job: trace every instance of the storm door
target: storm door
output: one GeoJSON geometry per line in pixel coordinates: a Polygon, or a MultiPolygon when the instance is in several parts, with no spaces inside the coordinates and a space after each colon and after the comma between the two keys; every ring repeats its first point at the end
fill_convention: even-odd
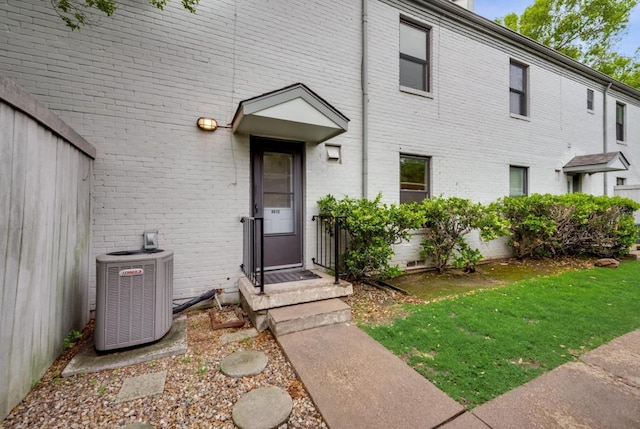
{"type": "Polygon", "coordinates": [[[303,144],[252,137],[251,142],[252,176],[252,203],[253,217],[264,217],[264,261],[265,269],[275,269],[302,266],[302,259],[302,156],[303,144]]]}

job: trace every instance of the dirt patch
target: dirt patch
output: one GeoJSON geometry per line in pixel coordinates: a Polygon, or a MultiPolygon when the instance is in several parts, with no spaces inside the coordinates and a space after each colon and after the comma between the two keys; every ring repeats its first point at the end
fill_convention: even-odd
{"type": "MultiPolygon", "coordinates": [[[[467,274],[460,270],[449,270],[441,274],[431,271],[406,275],[386,281],[410,293],[405,295],[391,289],[360,283],[353,283],[354,294],[344,300],[352,307],[352,315],[357,322],[372,326],[388,325],[397,319],[406,318],[410,313],[403,304],[421,304],[448,298],[459,294],[470,293],[476,290],[496,287],[512,282],[544,276],[556,275],[566,271],[592,268],[596,259],[580,258],[518,260],[514,259],[487,262],[479,266],[476,273],[467,274]]],[[[530,325],[539,322],[536,320],[529,320],[530,325]]],[[[453,312],[449,317],[456,318],[453,312]]]]}
{"type": "Polygon", "coordinates": [[[402,304],[420,304],[426,302],[416,297],[404,295],[391,289],[381,288],[362,283],[353,283],[354,294],[344,299],[347,304],[351,306],[353,318],[358,322],[373,326],[387,325],[397,319],[406,318],[410,313],[404,308],[402,304]]]}
{"type": "Polygon", "coordinates": [[[440,274],[434,271],[429,271],[406,275],[390,280],[389,282],[417,297],[427,301],[469,292],[475,290],[484,289],[522,280],[559,274],[565,271],[592,268],[595,261],[593,258],[567,258],[545,259],[533,259],[519,260],[514,258],[500,261],[492,261],[478,265],[476,273],[466,273],[461,270],[452,269],[440,274]]]}
{"type": "Polygon", "coordinates": [[[516,365],[529,369],[529,368],[533,369],[537,369],[541,367],[540,363],[534,360],[531,360],[520,358],[517,359],[509,360],[510,363],[516,365]]]}

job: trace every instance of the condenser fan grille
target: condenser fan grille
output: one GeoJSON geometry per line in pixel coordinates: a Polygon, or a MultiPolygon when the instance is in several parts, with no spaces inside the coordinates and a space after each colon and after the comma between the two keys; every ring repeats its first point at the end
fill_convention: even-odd
{"type": "Polygon", "coordinates": [[[165,251],[155,254],[145,261],[127,262],[128,255],[105,256],[102,262],[98,256],[97,267],[98,276],[97,287],[95,343],[97,350],[106,350],[131,346],[151,342],[160,338],[169,330],[172,320],[173,262],[172,252],[165,251]]]}

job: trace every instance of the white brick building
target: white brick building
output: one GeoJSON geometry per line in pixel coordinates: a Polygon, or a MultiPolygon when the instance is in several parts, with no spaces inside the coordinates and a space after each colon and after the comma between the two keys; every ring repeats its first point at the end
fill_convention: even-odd
{"type": "MultiPolygon", "coordinates": [[[[573,190],[612,195],[615,184],[640,184],[640,93],[445,0],[349,0],[202,1],[195,15],[181,9],[178,1],[171,1],[162,12],[143,1],[123,2],[112,18],[95,16],[96,25],[71,33],[44,0],[4,0],[0,2],[0,71],[43,102],[97,148],[93,180],[92,248],[94,256],[116,250],[141,248],[141,231],[158,229],[160,247],[175,251],[175,299],[188,298],[214,288],[237,292],[242,258],[242,216],[262,214],[264,206],[275,213],[270,227],[276,238],[295,230],[294,244],[276,242],[272,245],[294,249],[288,260],[274,260],[266,265],[311,267],[316,245],[311,216],[317,212],[316,200],[326,194],[374,197],[380,191],[387,202],[401,201],[400,159],[426,168],[423,183],[405,182],[403,195],[455,195],[486,203],[511,193],[565,193],[573,190]],[[215,118],[221,127],[211,134],[195,127],[198,117],[215,118]],[[564,167],[576,156],[613,153],[595,165],[592,158],[578,158],[573,169],[564,167]],[[295,171],[294,178],[278,175],[295,171]],[[607,168],[622,169],[604,174],[607,168]]],[[[419,258],[414,245],[399,246],[397,260],[402,265],[419,258]]],[[[504,256],[504,246],[485,247],[488,256],[504,256]]]]}

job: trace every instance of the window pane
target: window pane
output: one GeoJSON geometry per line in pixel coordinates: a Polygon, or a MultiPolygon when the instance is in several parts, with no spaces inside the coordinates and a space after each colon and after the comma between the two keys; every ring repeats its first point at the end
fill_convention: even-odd
{"type": "Polygon", "coordinates": [[[619,141],[624,141],[624,115],[625,105],[617,103],[616,106],[616,139],[619,141]]]}
{"type": "Polygon", "coordinates": [[[407,157],[401,157],[400,172],[400,186],[402,190],[418,190],[423,191],[427,189],[426,179],[427,175],[427,164],[426,159],[407,157]]]}
{"type": "Polygon", "coordinates": [[[288,193],[285,194],[273,193],[268,194],[266,192],[264,195],[264,205],[265,209],[276,208],[293,208],[293,195],[288,193]]]}
{"type": "Polygon", "coordinates": [[[516,114],[526,116],[525,96],[524,94],[514,93],[516,92],[510,92],[510,112],[516,114]]]}
{"type": "Polygon", "coordinates": [[[618,104],[616,106],[616,123],[621,124],[623,123],[624,119],[624,105],[618,104]]]}
{"type": "Polygon", "coordinates": [[[421,202],[425,199],[429,198],[428,192],[424,191],[418,191],[400,190],[400,203],[402,204],[416,202],[421,202]]]}
{"type": "Polygon", "coordinates": [[[400,155],[400,203],[419,202],[429,197],[429,158],[416,157],[412,156],[406,156],[400,155]]]}
{"type": "Polygon", "coordinates": [[[293,155],[284,153],[275,153],[265,152],[263,162],[264,174],[263,190],[265,194],[272,192],[291,193],[293,189],[292,164],[293,166],[293,155]]]}
{"type": "Polygon", "coordinates": [[[424,91],[426,91],[425,65],[416,63],[402,58],[400,60],[400,85],[424,91]]]}
{"type": "Polygon", "coordinates": [[[522,66],[514,64],[510,64],[510,88],[523,92],[525,92],[525,68],[522,66]]]}
{"type": "Polygon", "coordinates": [[[426,31],[401,23],[400,28],[400,53],[408,55],[426,61],[427,59],[427,35],[426,31]]]}
{"type": "Polygon", "coordinates": [[[621,124],[616,124],[616,139],[619,141],[624,141],[624,126],[621,124]]]}
{"type": "Polygon", "coordinates": [[[510,167],[509,184],[509,196],[521,196],[526,195],[526,168],[520,167],[510,167]]]}

